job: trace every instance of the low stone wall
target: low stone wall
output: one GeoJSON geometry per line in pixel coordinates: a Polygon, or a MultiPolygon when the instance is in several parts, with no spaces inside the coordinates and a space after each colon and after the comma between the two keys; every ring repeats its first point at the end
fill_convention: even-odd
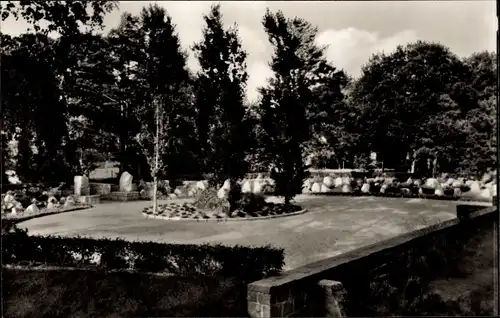
{"type": "Polygon", "coordinates": [[[493,303],[494,270],[495,250],[492,244],[495,231],[498,227],[498,207],[478,208],[471,205],[457,208],[458,218],[409,233],[286,272],[279,276],[267,278],[248,285],[248,314],[252,317],[324,316],[330,296],[325,295],[325,282],[321,285],[320,280],[328,280],[343,286],[347,301],[341,302],[346,316],[394,316],[457,315],[495,315],[493,303]],[[457,278],[474,293],[463,299],[454,298],[448,294],[455,288],[457,278]],[[435,290],[432,286],[440,282],[441,290],[435,290]],[[481,284],[477,285],[478,277],[482,279],[481,284]]]}
{"type": "Polygon", "coordinates": [[[83,204],[89,205],[93,205],[101,203],[100,202],[101,195],[90,195],[86,196],[82,196],[78,197],[79,202],[83,204]]]}
{"type": "Polygon", "coordinates": [[[93,195],[106,195],[110,193],[111,193],[112,185],[113,184],[103,183],[89,183],[90,187],[90,194],[93,195]]]}
{"type": "Polygon", "coordinates": [[[132,201],[139,200],[140,196],[139,197],[139,192],[135,191],[131,191],[133,192],[112,192],[102,197],[106,200],[119,201],[132,201]]]}

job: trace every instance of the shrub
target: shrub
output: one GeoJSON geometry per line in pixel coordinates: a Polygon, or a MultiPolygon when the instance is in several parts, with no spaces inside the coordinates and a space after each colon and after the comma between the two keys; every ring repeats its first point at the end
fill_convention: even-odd
{"type": "Polygon", "coordinates": [[[261,195],[253,193],[244,193],[241,197],[236,203],[236,207],[241,210],[245,212],[256,212],[262,210],[265,205],[266,205],[265,198],[261,195]]]}
{"type": "Polygon", "coordinates": [[[253,248],[237,246],[174,244],[162,244],[154,242],[128,242],[120,239],[112,240],[108,239],[68,238],[53,236],[28,236],[25,230],[14,229],[13,231],[2,233],[2,258],[3,264],[17,265],[24,264],[44,264],[52,266],[81,267],[97,266],[109,269],[130,269],[149,272],[162,272],[178,275],[212,275],[228,277],[239,277],[248,280],[255,280],[280,272],[284,263],[284,250],[268,246],[253,248]],[[96,255],[100,255],[100,261],[96,265],[93,259],[96,255]]]}
{"type": "Polygon", "coordinates": [[[220,199],[217,195],[217,190],[213,188],[207,188],[199,193],[193,204],[197,209],[219,210],[223,209],[228,205],[228,201],[224,199],[220,199]]]}
{"type": "MultiPolygon", "coordinates": [[[[169,194],[172,190],[171,185],[170,187],[169,181],[163,180],[159,180],[158,183],[158,191],[164,194],[169,194]]],[[[152,184],[151,186],[153,186],[152,184]]]]}
{"type": "Polygon", "coordinates": [[[228,194],[228,201],[230,205],[230,210],[231,212],[238,208],[237,202],[239,202],[242,197],[242,189],[240,184],[236,182],[235,181],[232,185],[228,194]]]}

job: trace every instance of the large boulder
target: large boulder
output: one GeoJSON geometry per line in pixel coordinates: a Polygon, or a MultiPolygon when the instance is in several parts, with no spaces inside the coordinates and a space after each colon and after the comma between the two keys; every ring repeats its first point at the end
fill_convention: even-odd
{"type": "Polygon", "coordinates": [[[12,191],[7,191],[7,192],[3,200],[3,204],[7,205],[6,206],[15,202],[16,201],[12,191]]]}
{"type": "Polygon", "coordinates": [[[437,188],[434,193],[436,196],[443,196],[444,194],[443,190],[441,188],[437,188]]]}
{"type": "Polygon", "coordinates": [[[323,178],[323,185],[324,185],[329,188],[334,187],[335,185],[335,181],[331,176],[327,176],[323,178]]]}
{"type": "Polygon", "coordinates": [[[454,188],[460,188],[464,185],[463,181],[459,180],[455,180],[453,181],[451,186],[454,188]]]}
{"type": "Polygon", "coordinates": [[[344,193],[348,193],[352,192],[352,188],[350,184],[344,184],[342,187],[341,191],[344,193]]]}
{"type": "Polygon", "coordinates": [[[334,185],[336,187],[341,187],[343,184],[343,179],[341,177],[337,177],[335,180],[334,185]]]}
{"type": "Polygon", "coordinates": [[[471,182],[469,186],[470,186],[470,190],[469,190],[471,193],[478,194],[481,192],[481,187],[479,182],[478,181],[475,181],[471,182]]]}
{"type": "Polygon", "coordinates": [[[319,183],[315,182],[312,186],[311,191],[313,193],[320,193],[321,191],[321,185],[319,183]]]}
{"type": "Polygon", "coordinates": [[[133,180],[133,176],[129,173],[125,171],[126,172],[123,172],[119,180],[119,186],[120,192],[129,192],[133,191],[133,186],[132,182],[133,180]]]}
{"type": "Polygon", "coordinates": [[[10,210],[14,209],[18,206],[20,206],[22,209],[22,204],[14,199],[15,200],[11,200],[7,203],[5,203],[2,205],[2,209],[10,210]]]}
{"type": "Polygon", "coordinates": [[[226,190],[226,191],[230,191],[231,187],[231,183],[229,179],[227,179],[223,184],[222,188],[226,190]]]}
{"type": "Polygon", "coordinates": [[[174,194],[178,197],[182,197],[183,195],[183,191],[181,187],[177,187],[174,191],[174,194]]]}
{"type": "Polygon", "coordinates": [[[342,180],[342,184],[345,185],[350,185],[351,183],[351,178],[349,177],[343,177],[342,180]]]}
{"type": "Polygon", "coordinates": [[[446,180],[446,184],[450,186],[452,186],[456,180],[452,178],[450,178],[446,180]]]}
{"type": "Polygon", "coordinates": [[[453,196],[458,197],[460,197],[462,193],[460,187],[456,187],[458,188],[453,188],[454,191],[453,196]]]}
{"type": "Polygon", "coordinates": [[[57,203],[58,201],[54,196],[50,196],[47,200],[47,203],[57,203]]]}
{"type": "Polygon", "coordinates": [[[207,182],[205,181],[198,181],[196,184],[196,188],[202,191],[207,189],[207,182]]]}
{"type": "Polygon", "coordinates": [[[190,188],[187,193],[187,196],[191,198],[192,197],[196,197],[198,193],[202,191],[195,187],[191,188],[190,188]]]}
{"type": "Polygon", "coordinates": [[[228,193],[230,192],[223,187],[221,187],[217,193],[217,197],[220,199],[227,199],[228,197],[228,193]]]}
{"type": "Polygon", "coordinates": [[[370,185],[368,183],[364,183],[361,188],[361,192],[364,193],[369,193],[370,191],[370,185]]]}
{"type": "Polygon", "coordinates": [[[438,189],[440,188],[440,184],[438,180],[434,178],[430,178],[426,180],[425,185],[426,187],[434,189],[438,189]]]}
{"type": "Polygon", "coordinates": [[[75,195],[82,196],[89,195],[90,193],[90,189],[89,180],[87,176],[75,176],[74,179],[74,191],[75,195]]]}
{"type": "Polygon", "coordinates": [[[397,178],[387,178],[384,180],[384,184],[388,185],[392,185],[396,179],[397,178]]]}
{"type": "Polygon", "coordinates": [[[47,210],[54,210],[54,209],[58,208],[58,204],[53,202],[49,202],[47,205],[47,210]]]}
{"type": "Polygon", "coordinates": [[[217,195],[219,199],[227,199],[231,190],[231,183],[229,179],[226,179],[221,188],[218,190],[217,195]]]}
{"type": "Polygon", "coordinates": [[[324,184],[322,184],[321,187],[321,192],[324,193],[330,192],[330,188],[324,184]]]}
{"type": "Polygon", "coordinates": [[[386,193],[388,186],[388,185],[384,183],[380,188],[380,193],[382,194],[386,193]]]}
{"type": "Polygon", "coordinates": [[[73,198],[74,197],[69,196],[65,199],[64,204],[64,208],[70,208],[75,206],[75,202],[73,198]]]}
{"type": "Polygon", "coordinates": [[[489,189],[485,188],[483,189],[482,189],[480,193],[480,197],[486,199],[491,200],[493,196],[492,195],[491,191],[489,189]]]}
{"type": "Polygon", "coordinates": [[[253,193],[256,194],[261,194],[263,191],[264,184],[263,179],[260,179],[258,178],[254,180],[253,187],[253,193]]]}
{"type": "Polygon", "coordinates": [[[252,181],[250,180],[245,180],[242,186],[242,193],[252,193],[253,191],[252,181]]]}
{"type": "Polygon", "coordinates": [[[37,203],[33,203],[26,208],[25,212],[30,213],[39,213],[40,211],[36,204],[37,203]]]}

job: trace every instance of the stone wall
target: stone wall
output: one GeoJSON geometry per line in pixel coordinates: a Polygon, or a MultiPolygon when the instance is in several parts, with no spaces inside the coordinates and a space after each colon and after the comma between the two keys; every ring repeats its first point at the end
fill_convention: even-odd
{"type": "Polygon", "coordinates": [[[325,292],[319,282],[324,279],[342,283],[347,297],[341,304],[347,316],[393,316],[460,315],[495,315],[493,289],[495,277],[494,273],[496,253],[492,243],[495,231],[498,227],[498,211],[496,207],[478,209],[472,206],[468,208],[459,207],[460,218],[455,219],[403,235],[292,270],[276,277],[271,277],[248,285],[248,312],[251,317],[322,316],[325,310],[325,292]],[[457,279],[470,292],[465,298],[455,297],[449,293],[457,286],[457,279]],[[480,277],[481,283],[477,283],[480,277]]]}
{"type": "Polygon", "coordinates": [[[139,200],[140,196],[139,197],[139,192],[135,191],[131,191],[133,192],[112,192],[102,197],[106,200],[119,201],[132,201],[139,200]]]}
{"type": "Polygon", "coordinates": [[[90,194],[92,195],[96,194],[97,195],[106,195],[110,193],[111,193],[112,185],[113,184],[101,183],[89,183],[90,187],[90,194]]]}

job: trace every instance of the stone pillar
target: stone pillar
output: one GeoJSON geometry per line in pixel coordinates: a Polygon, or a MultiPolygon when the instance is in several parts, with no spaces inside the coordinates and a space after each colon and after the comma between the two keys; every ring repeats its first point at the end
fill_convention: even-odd
{"type": "Polygon", "coordinates": [[[74,179],[74,191],[75,195],[80,196],[85,196],[90,194],[90,188],[89,181],[88,177],[84,176],[75,176],[74,179]]]}
{"type": "Polygon", "coordinates": [[[273,289],[267,288],[262,288],[262,286],[255,286],[252,283],[248,285],[247,301],[248,317],[255,318],[288,317],[295,313],[297,304],[292,294],[292,291],[286,286],[274,286],[273,289]]]}
{"type": "Polygon", "coordinates": [[[328,280],[322,280],[317,284],[322,288],[324,295],[324,317],[346,317],[345,312],[343,307],[343,303],[345,296],[345,291],[343,286],[341,282],[328,280]]]}

